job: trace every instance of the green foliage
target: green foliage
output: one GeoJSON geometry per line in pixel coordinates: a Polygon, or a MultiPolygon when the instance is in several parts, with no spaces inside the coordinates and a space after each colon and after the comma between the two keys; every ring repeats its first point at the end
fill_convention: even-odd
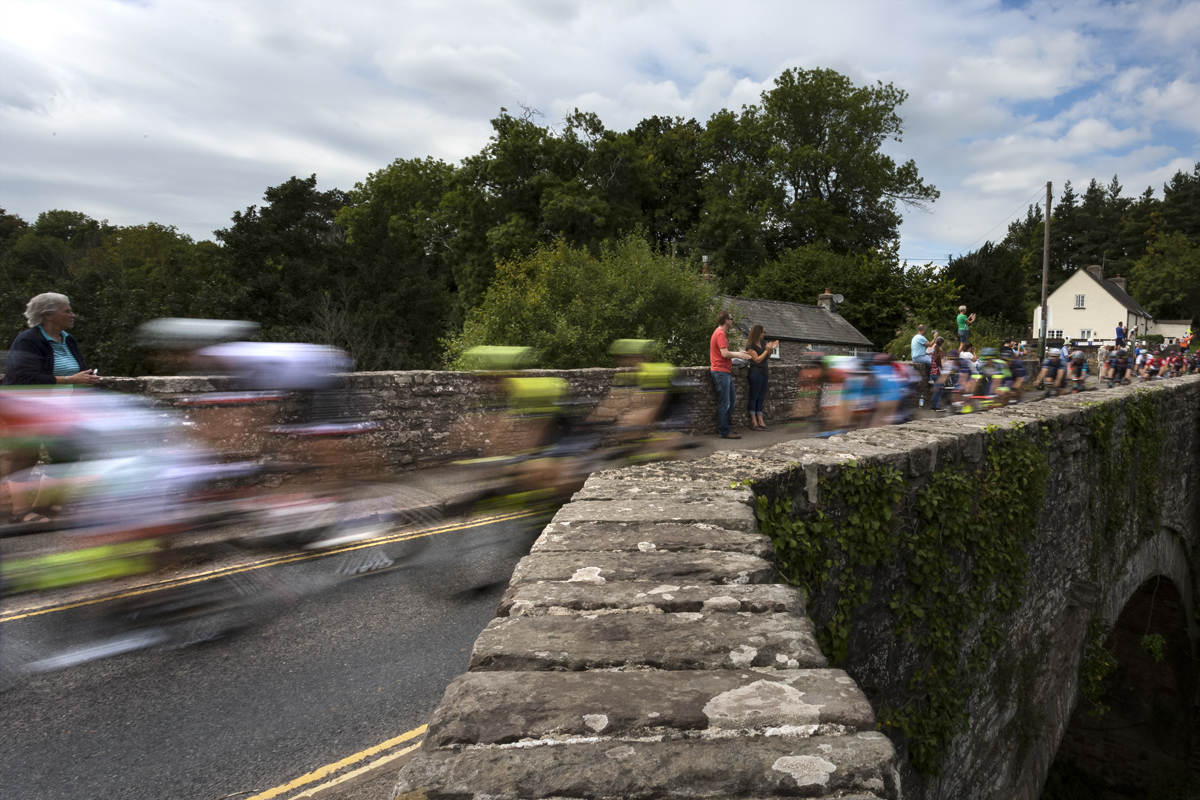
{"type": "Polygon", "coordinates": [[[1165,638],[1159,634],[1149,634],[1142,637],[1139,643],[1140,648],[1156,663],[1163,662],[1164,656],[1165,638]]]}
{"type": "Polygon", "coordinates": [[[957,286],[931,265],[908,267],[899,261],[897,244],[856,256],[839,254],[823,242],[789,250],[765,265],[746,283],[744,296],[812,305],[826,288],[846,298],[836,311],[879,347],[893,340],[906,323],[925,322],[930,330],[939,327],[939,319],[953,319],[953,311],[957,306],[957,286]]]}
{"type": "Polygon", "coordinates": [[[437,210],[437,224],[447,232],[441,245],[463,309],[470,309],[481,303],[500,263],[529,255],[535,248],[560,239],[597,254],[602,243],[645,226],[643,204],[663,203],[660,188],[654,184],[656,176],[666,182],[670,177],[654,167],[633,136],[606,130],[597,115],[576,111],[568,116],[561,131],[537,123],[534,109],[516,118],[504,110],[492,121],[493,135],[481,153],[467,158],[456,172],[437,210]]]}
{"type": "MultiPolygon", "coordinates": [[[[998,348],[1009,339],[1020,339],[1021,329],[990,318],[978,317],[971,327],[970,342],[976,346],[976,351],[986,347],[998,348]]],[[[908,358],[911,354],[911,340],[916,331],[918,319],[910,317],[898,331],[896,337],[888,345],[885,351],[899,357],[908,358]]],[[[943,351],[948,352],[958,347],[957,330],[954,321],[949,325],[936,330],[945,340],[943,351]]],[[[935,328],[927,324],[926,337],[932,342],[935,328]]]]}
{"type": "Polygon", "coordinates": [[[1122,448],[1132,452],[1123,453],[1123,461],[1127,460],[1136,466],[1136,480],[1133,485],[1137,528],[1140,536],[1149,537],[1158,533],[1161,518],[1162,500],[1159,482],[1163,433],[1156,414],[1157,409],[1152,397],[1146,392],[1139,392],[1134,401],[1129,404],[1126,414],[1127,424],[1127,433],[1122,442],[1122,448]]]}
{"type": "Polygon", "coordinates": [[[978,250],[959,258],[952,258],[946,268],[946,276],[961,286],[961,302],[978,315],[1012,326],[1019,326],[1022,331],[1028,323],[1024,293],[1021,289],[1024,279],[1021,262],[1022,250],[1006,242],[995,244],[989,241],[978,250]]]}
{"type": "MultiPolygon", "coordinates": [[[[19,311],[30,296],[51,289],[79,295],[80,342],[96,365],[113,374],[143,369],[129,341],[134,326],[159,313],[236,317],[260,322],[266,338],[327,343],[348,349],[361,369],[433,367],[449,358],[440,341],[459,342],[476,334],[456,330],[483,301],[503,264],[522,261],[562,242],[597,259],[631,235],[645,239],[653,250],[678,259],[682,295],[690,295],[690,277],[707,253],[726,290],[735,293],[770,259],[796,246],[822,243],[837,253],[866,253],[896,240],[901,219],[897,202],[920,207],[937,198],[937,191],[922,181],[912,160],[899,165],[881,151],[890,140],[900,141],[902,122],[897,112],[907,95],[889,84],[859,87],[832,70],[788,70],[756,106],[715,113],[708,123],[651,116],[626,133],[608,130],[596,114],[575,110],[558,127],[542,124],[533,108],[516,117],[503,108],[492,122],[493,135],[482,151],[454,166],[432,159],[401,159],[368,176],[350,192],[318,189],[315,175],[267,188],[263,203],[234,213],[230,225],[213,233],[221,247],[181,240],[173,263],[184,264],[185,280],[173,283],[156,267],[128,269],[119,256],[103,265],[90,264],[87,282],[78,285],[80,265],[118,229],[74,211],[46,211],[33,225],[0,211],[0,305],[11,336],[19,330],[19,311]],[[196,298],[181,283],[199,286],[196,298]]],[[[854,291],[855,316],[880,329],[879,342],[889,339],[904,315],[885,294],[854,291]]],[[[685,361],[699,360],[690,331],[647,324],[685,361]]],[[[594,346],[576,319],[540,320],[559,332],[553,344],[594,346]]],[[[617,311],[601,327],[632,333],[642,314],[617,311]]],[[[651,295],[672,299],[658,286],[651,295]]]]}
{"type": "Polygon", "coordinates": [[[852,612],[868,599],[873,582],[861,573],[877,566],[887,559],[892,549],[893,506],[902,499],[904,481],[899,472],[892,467],[860,466],[851,460],[843,467],[839,481],[829,488],[831,500],[845,506],[844,513],[831,517],[819,509],[811,520],[803,521],[792,519],[790,498],[771,504],[764,495],[757,499],[757,514],[761,528],[772,538],[781,574],[786,582],[803,587],[810,597],[830,586],[836,586],[837,602],[828,622],[816,632],[823,651],[837,663],[847,659],[852,612]]]}
{"type": "MultiPolygon", "coordinates": [[[[612,365],[608,349],[615,338],[656,339],[660,344],[659,357],[680,365],[706,363],[708,340],[716,323],[710,290],[680,262],[653,252],[644,240],[630,236],[602,248],[599,256],[563,241],[537,248],[529,257],[502,262],[481,306],[469,314],[462,338],[453,342],[452,359],[467,348],[481,344],[530,346],[542,351],[542,365],[549,368],[571,368],[612,365]]],[[[451,360],[452,368],[462,366],[451,360]]]]}
{"type": "Polygon", "coordinates": [[[913,161],[898,165],[881,151],[888,140],[900,141],[903,125],[896,111],[908,95],[890,84],[859,87],[836,71],[789,69],[778,77],[773,88],[762,93],[762,105],[743,107],[741,114],[723,110],[712,117],[701,138],[703,156],[710,169],[704,188],[704,211],[688,238],[694,252],[709,253],[727,291],[738,294],[747,280],[768,260],[798,247],[824,242],[836,253],[865,253],[896,240],[901,219],[896,202],[920,208],[939,197],[936,189],[923,182],[913,161]]]}
{"type": "Polygon", "coordinates": [[[22,313],[30,297],[51,290],[69,296],[78,315],[72,334],[79,340],[89,364],[105,374],[136,374],[147,370],[143,354],[135,346],[131,335],[139,323],[163,315],[229,317],[242,292],[220,269],[221,250],[211,242],[196,243],[172,228],[153,223],[117,228],[73,212],[47,212],[32,226],[20,224],[19,218],[7,217],[10,238],[0,245],[0,307],[3,311],[2,349],[26,326],[22,313]]]}
{"type": "MultiPolygon", "coordinates": [[[[912,525],[900,525],[895,510],[904,495],[904,479],[893,467],[846,464],[836,480],[821,482],[828,501],[807,520],[794,519],[789,501],[758,500],[760,529],[772,537],[782,578],[804,588],[809,597],[834,598],[821,617],[829,617],[818,630],[818,642],[835,663],[847,659],[854,612],[870,596],[876,568],[902,561],[908,586],[887,601],[897,620],[897,634],[921,651],[922,662],[909,676],[907,702],[880,708],[879,723],[904,733],[913,765],[924,774],[936,774],[953,737],[966,725],[966,703],[1001,639],[997,617],[1020,606],[1029,559],[1025,546],[1033,536],[1049,470],[1041,443],[1017,431],[989,429],[986,462],[977,469],[950,467],[936,472],[915,497],[916,516],[912,525]]],[[[1032,721],[1024,736],[1036,736],[1037,726],[1032,721]]]]}
{"type": "Polygon", "coordinates": [[[901,219],[895,206],[898,200],[920,208],[940,196],[936,189],[923,183],[912,160],[899,166],[880,149],[888,139],[901,140],[903,124],[895,110],[907,99],[907,93],[887,83],[858,87],[838,72],[826,69],[784,71],[775,81],[775,87],[763,94],[763,119],[773,180],[783,196],[771,215],[784,223],[788,247],[819,241],[829,242],[836,250],[857,252],[880,247],[894,239],[901,219]]]}
{"type": "Polygon", "coordinates": [[[1112,629],[1101,617],[1093,617],[1089,624],[1088,640],[1080,670],[1080,690],[1082,698],[1090,704],[1089,715],[1098,718],[1107,713],[1111,708],[1102,702],[1105,694],[1104,680],[1116,667],[1116,659],[1104,646],[1112,629]]]}
{"type": "Polygon", "coordinates": [[[1200,319],[1200,236],[1190,240],[1179,230],[1168,233],[1159,233],[1151,241],[1144,256],[1133,265],[1130,275],[1130,288],[1152,316],[1161,319],[1200,319]]]}
{"type": "MultiPolygon", "coordinates": [[[[1118,438],[1118,418],[1112,403],[1093,408],[1088,419],[1090,464],[1098,479],[1099,493],[1091,503],[1092,543],[1089,576],[1103,586],[1112,585],[1123,571],[1139,539],[1154,536],[1159,530],[1161,514],[1161,492],[1160,485],[1163,433],[1157,419],[1156,405],[1150,393],[1141,391],[1124,406],[1124,427],[1118,438]]],[[[1090,622],[1088,642],[1080,669],[1081,694],[1092,705],[1088,713],[1099,718],[1110,709],[1102,703],[1104,679],[1116,665],[1112,654],[1103,647],[1111,629],[1103,619],[1096,617],[1090,622]]]]}
{"type": "MultiPolygon", "coordinates": [[[[1105,277],[1128,276],[1130,294],[1158,318],[1185,318],[1200,315],[1195,249],[1200,239],[1200,163],[1189,173],[1179,170],[1163,188],[1163,200],[1156,199],[1150,186],[1137,198],[1125,197],[1116,176],[1106,185],[1093,178],[1080,196],[1068,180],[1059,199],[1053,204],[1049,264],[1049,291],[1054,292],[1074,271],[1092,264],[1103,265],[1105,277]]],[[[947,271],[951,278],[962,285],[963,302],[974,312],[1024,327],[1031,320],[1034,307],[1040,302],[1044,243],[1043,211],[1041,205],[1031,205],[1024,217],[1011,223],[1003,240],[950,260],[947,271]]]]}

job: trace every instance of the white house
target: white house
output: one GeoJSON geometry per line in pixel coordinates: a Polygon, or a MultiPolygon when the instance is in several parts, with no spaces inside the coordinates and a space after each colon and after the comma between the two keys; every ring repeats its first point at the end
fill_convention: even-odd
{"type": "MultiPolygon", "coordinates": [[[[1102,277],[1102,266],[1092,265],[1078,270],[1047,298],[1047,340],[1076,340],[1102,342],[1114,342],[1116,325],[1120,322],[1128,335],[1135,327],[1139,335],[1149,334],[1153,319],[1126,291],[1126,280],[1120,276],[1107,280],[1102,277]]],[[[1041,305],[1034,310],[1033,325],[1033,336],[1038,339],[1041,328],[1041,305]]]]}
{"type": "Polygon", "coordinates": [[[1192,328],[1192,320],[1166,320],[1154,319],[1148,332],[1151,334],[1158,334],[1164,336],[1164,343],[1169,345],[1178,343],[1183,337],[1186,332],[1192,328]]]}

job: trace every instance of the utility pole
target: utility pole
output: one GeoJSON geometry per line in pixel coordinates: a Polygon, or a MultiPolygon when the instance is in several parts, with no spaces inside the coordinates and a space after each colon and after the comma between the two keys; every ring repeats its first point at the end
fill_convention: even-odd
{"type": "Polygon", "coordinates": [[[1039,360],[1044,360],[1046,356],[1047,312],[1048,280],[1050,245],[1050,212],[1052,184],[1048,181],[1046,185],[1044,250],[1043,255],[1043,267],[1040,324],[1039,360]]]}

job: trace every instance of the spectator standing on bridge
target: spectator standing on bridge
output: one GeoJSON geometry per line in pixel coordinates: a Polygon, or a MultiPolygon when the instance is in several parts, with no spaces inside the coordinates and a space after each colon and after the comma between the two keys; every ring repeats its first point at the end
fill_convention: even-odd
{"type": "Polygon", "coordinates": [[[976,314],[966,315],[967,308],[964,304],[959,307],[959,313],[957,317],[958,338],[961,345],[969,344],[969,332],[970,324],[974,323],[976,318],[976,314]]]}
{"type": "Polygon", "coordinates": [[[1122,323],[1119,321],[1116,326],[1115,332],[1116,346],[1117,349],[1121,349],[1124,345],[1126,335],[1122,323]]]}
{"type": "MultiPolygon", "coordinates": [[[[38,294],[28,302],[25,312],[27,330],[17,336],[7,354],[3,382],[4,386],[57,386],[69,389],[76,385],[86,386],[96,384],[100,380],[92,370],[88,370],[80,348],[69,332],[76,318],[67,296],[53,292],[38,294]]],[[[11,524],[45,524],[49,522],[40,505],[40,478],[34,480],[30,469],[38,463],[41,443],[32,443],[29,447],[9,448],[6,471],[12,502],[11,524]]],[[[58,456],[51,451],[51,460],[65,460],[66,456],[58,456]]]]}
{"type": "Polygon", "coordinates": [[[944,338],[936,335],[931,355],[930,379],[934,384],[931,399],[931,411],[942,411],[940,403],[947,375],[947,369],[945,365],[945,355],[943,351],[944,343],[944,338]]]}
{"type": "Polygon", "coordinates": [[[763,416],[764,405],[769,379],[769,358],[778,346],[778,341],[766,342],[764,325],[756,324],[750,330],[745,349],[750,356],[749,373],[748,411],[750,418],[750,426],[752,430],[767,431],[763,416]]]}
{"type": "Polygon", "coordinates": [[[740,439],[741,437],[732,431],[732,414],[736,399],[736,391],[731,372],[733,358],[751,359],[751,355],[745,351],[729,351],[728,332],[732,327],[732,317],[729,311],[723,309],[718,316],[718,324],[710,339],[710,369],[717,396],[718,433],[721,438],[740,439]]]}

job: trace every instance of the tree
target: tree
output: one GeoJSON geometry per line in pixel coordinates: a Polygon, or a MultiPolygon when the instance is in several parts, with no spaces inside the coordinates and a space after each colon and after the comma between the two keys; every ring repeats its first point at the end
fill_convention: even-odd
{"type": "Polygon", "coordinates": [[[1163,319],[1200,319],[1200,244],[1192,242],[1179,229],[1165,234],[1158,234],[1149,246],[1146,253],[1134,266],[1130,276],[1130,291],[1153,317],[1163,319]]]}
{"type": "Polygon", "coordinates": [[[612,365],[608,349],[617,338],[647,338],[659,341],[661,358],[682,365],[706,363],[708,341],[714,322],[712,291],[682,264],[654,251],[639,237],[631,235],[603,245],[598,255],[562,240],[549,245],[540,245],[527,257],[509,259],[498,265],[496,278],[481,304],[469,314],[456,352],[478,344],[532,346],[542,353],[542,366],[561,369],[612,365]]]}
{"type": "Polygon", "coordinates": [[[134,337],[137,326],[157,317],[228,318],[235,315],[245,290],[223,272],[221,248],[211,242],[196,243],[173,227],[150,223],[143,225],[113,228],[98,245],[87,252],[74,267],[70,290],[79,315],[75,333],[86,343],[88,359],[109,374],[134,375],[148,371],[151,367],[134,337]]]}
{"type": "Polygon", "coordinates": [[[695,119],[669,118],[654,116],[641,121],[628,135],[638,147],[637,156],[645,165],[651,188],[643,199],[642,208],[648,237],[652,245],[663,252],[668,252],[673,248],[682,249],[683,256],[689,252],[686,236],[699,219],[703,208],[704,166],[701,144],[704,128],[695,119]]]}
{"type": "Polygon", "coordinates": [[[958,299],[958,285],[931,265],[909,268],[899,261],[897,245],[862,255],[848,255],[835,252],[825,243],[797,247],[764,266],[746,285],[744,296],[812,305],[825,289],[845,297],[837,312],[881,349],[894,338],[908,319],[948,330],[958,299]]]}
{"type": "Polygon", "coordinates": [[[897,203],[920,208],[939,197],[936,189],[923,182],[913,161],[899,165],[880,151],[887,139],[901,140],[902,121],[895,110],[908,96],[890,84],[859,87],[833,70],[786,70],[762,96],[762,106],[744,106],[740,115],[724,110],[712,116],[702,138],[708,171],[705,188],[705,210],[690,236],[692,248],[712,254],[726,289],[736,293],[765,262],[802,245],[823,244],[838,253],[861,253],[883,248],[896,239],[901,218],[897,203]]]}
{"type": "Polygon", "coordinates": [[[1192,242],[1200,241],[1200,162],[1197,162],[1191,174],[1179,171],[1173,176],[1170,182],[1164,185],[1164,199],[1161,206],[1159,225],[1164,232],[1178,231],[1192,242]]]}
{"type": "Polygon", "coordinates": [[[961,303],[967,305],[971,312],[984,316],[1000,318],[1011,324],[1020,325],[1026,323],[1026,284],[1021,262],[1021,251],[1005,244],[996,245],[989,241],[978,250],[958,258],[951,258],[946,268],[946,276],[961,286],[961,303]]]}
{"type": "MultiPolygon", "coordinates": [[[[5,347],[24,327],[23,311],[31,296],[50,291],[71,295],[74,290],[73,275],[74,267],[114,229],[105,222],[97,221],[83,213],[64,210],[51,210],[40,214],[33,225],[28,225],[18,217],[3,215],[3,228],[6,234],[0,249],[0,271],[3,275],[0,285],[0,307],[3,311],[3,329],[0,333],[0,348],[5,347]]],[[[77,303],[81,316],[86,316],[86,303],[77,303]]],[[[79,330],[87,329],[82,323],[79,330]]]]}
{"type": "Polygon", "coordinates": [[[747,280],[769,259],[778,254],[779,248],[772,235],[769,213],[775,188],[771,180],[766,144],[757,107],[744,108],[742,116],[724,109],[712,116],[701,137],[701,143],[706,172],[702,194],[703,204],[698,218],[687,237],[691,252],[697,255],[708,254],[725,290],[733,294],[739,293],[747,280]]]}
{"type": "MultiPolygon", "coordinates": [[[[1063,187],[1062,195],[1052,213],[1048,289],[1053,293],[1074,271],[1092,264],[1102,265],[1105,276],[1130,275],[1157,237],[1177,231],[1194,243],[1200,240],[1200,167],[1199,163],[1191,175],[1180,171],[1164,186],[1164,200],[1157,200],[1150,186],[1136,198],[1124,198],[1117,175],[1105,186],[1092,179],[1081,198],[1068,180],[1063,187]]],[[[1044,231],[1041,207],[1030,205],[1025,218],[1013,221],[1001,243],[987,242],[981,249],[950,260],[947,272],[963,286],[963,301],[973,310],[1008,325],[1027,324],[1041,297],[1044,231]]],[[[1170,305],[1175,301],[1142,300],[1137,283],[1131,282],[1131,293],[1144,304],[1160,301],[1170,305]]]]}
{"type": "Polygon", "coordinates": [[[576,111],[565,119],[561,133],[534,122],[535,111],[516,118],[502,108],[500,116],[492,120],[494,134],[481,153],[465,159],[442,203],[440,213],[451,232],[446,253],[461,307],[468,310],[479,303],[492,279],[498,262],[527,255],[537,246],[561,239],[597,253],[602,242],[643,226],[642,201],[654,195],[650,169],[632,136],[607,131],[596,115],[576,111]]]}
{"type": "Polygon", "coordinates": [[[394,161],[391,165],[368,176],[349,193],[349,203],[334,216],[345,231],[347,243],[344,272],[338,275],[335,286],[318,297],[318,324],[322,338],[350,350],[362,369],[432,368],[442,360],[437,342],[449,329],[452,302],[444,255],[450,232],[437,211],[455,174],[454,166],[429,158],[394,161]]]}
{"type": "Polygon", "coordinates": [[[803,70],[785,70],[763,97],[766,135],[776,183],[782,192],[780,207],[775,209],[786,231],[785,246],[823,241],[839,252],[858,252],[881,247],[896,239],[901,218],[896,209],[897,202],[921,209],[940,195],[936,189],[923,182],[912,159],[899,166],[880,149],[887,140],[902,141],[902,121],[895,109],[906,100],[908,94],[889,83],[857,88],[847,77],[828,69],[803,70]]]}
{"type": "Polygon", "coordinates": [[[267,337],[285,340],[303,340],[313,312],[314,293],[331,290],[335,283],[334,276],[343,272],[344,235],[334,216],[348,201],[347,194],[336,189],[318,193],[316,175],[303,179],[293,177],[281,184],[265,190],[263,207],[251,206],[244,212],[234,211],[231,226],[213,233],[224,246],[226,272],[242,289],[243,302],[238,309],[240,317],[260,322],[267,337]]]}

